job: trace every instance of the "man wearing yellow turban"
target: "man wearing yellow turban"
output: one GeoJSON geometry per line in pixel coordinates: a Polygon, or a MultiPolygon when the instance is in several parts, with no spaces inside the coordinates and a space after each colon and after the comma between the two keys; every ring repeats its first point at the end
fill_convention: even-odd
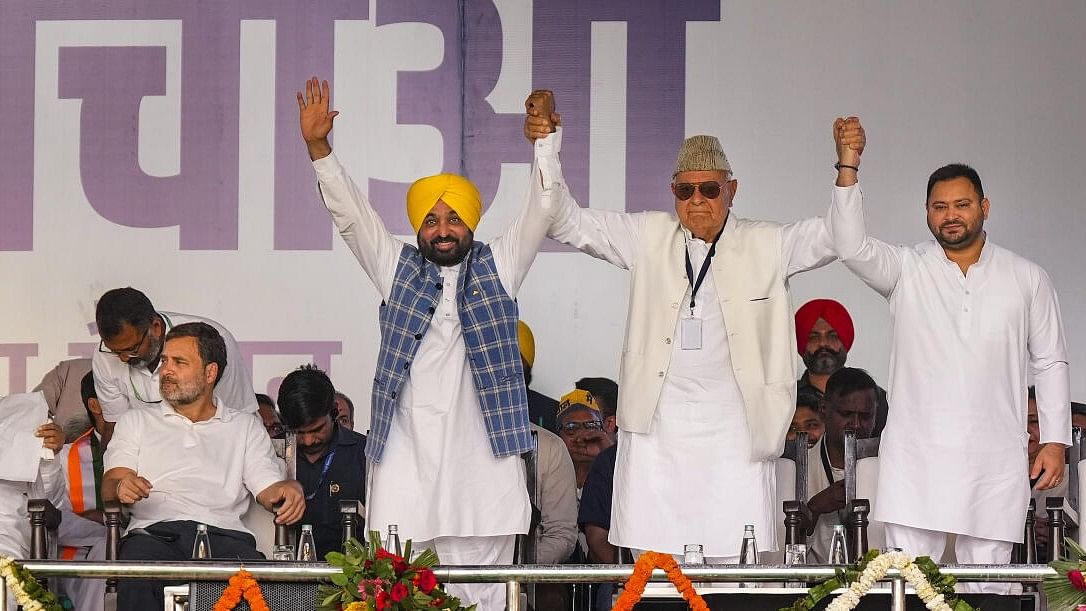
{"type": "MultiPolygon", "coordinates": [[[[522,212],[503,234],[487,244],[473,241],[482,210],[481,196],[470,180],[448,173],[420,179],[409,188],[406,205],[408,218],[416,233],[417,247],[394,238],[333,154],[327,138],[337,112],[328,110],[329,86],[312,78],[298,95],[301,131],[318,177],[320,191],[340,234],[380,293],[383,304],[379,311],[381,341],[371,399],[370,432],[366,449],[372,479],[367,496],[367,524],[397,524],[401,534],[414,540],[416,548],[431,547],[449,564],[511,564],[516,533],[527,533],[531,512],[521,454],[532,449],[524,376],[518,347],[516,295],[553,219],[540,194],[540,175],[535,169],[522,212]]],[[[478,603],[480,611],[505,609],[504,588],[501,584],[452,584],[449,590],[469,603],[478,603]]]]}

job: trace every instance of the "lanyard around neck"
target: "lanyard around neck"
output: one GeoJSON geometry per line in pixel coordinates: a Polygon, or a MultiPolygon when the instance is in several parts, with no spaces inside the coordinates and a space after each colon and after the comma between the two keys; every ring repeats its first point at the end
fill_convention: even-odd
{"type": "Polygon", "coordinates": [[[305,495],[305,500],[308,501],[313,499],[322,486],[330,468],[331,464],[337,450],[332,450],[326,457],[324,461],[322,471],[319,479],[315,487],[311,493],[305,495]]]}
{"type": "Polygon", "coordinates": [[[707,254],[701,266],[701,268],[695,280],[688,247],[685,251],[685,265],[688,281],[691,287],[691,297],[689,306],[692,314],[695,306],[696,295],[702,284],[715,254],[717,244],[726,226],[727,220],[726,216],[724,225],[712,241],[707,254]]]}

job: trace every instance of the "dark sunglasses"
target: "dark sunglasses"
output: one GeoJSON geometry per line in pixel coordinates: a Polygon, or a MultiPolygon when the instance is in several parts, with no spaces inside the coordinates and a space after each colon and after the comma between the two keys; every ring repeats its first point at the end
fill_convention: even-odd
{"type": "Polygon", "coordinates": [[[707,181],[699,183],[676,183],[672,185],[672,190],[675,196],[680,200],[684,201],[688,200],[693,196],[696,189],[707,199],[715,199],[720,195],[722,186],[718,181],[707,181]]]}

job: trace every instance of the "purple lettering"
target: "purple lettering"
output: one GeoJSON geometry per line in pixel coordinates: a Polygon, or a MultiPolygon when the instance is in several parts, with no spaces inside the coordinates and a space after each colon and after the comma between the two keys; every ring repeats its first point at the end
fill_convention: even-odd
{"type": "Polygon", "coordinates": [[[0,343],[0,358],[7,358],[9,363],[8,382],[8,394],[25,393],[27,386],[27,359],[38,355],[38,345],[34,343],[0,343]]]}

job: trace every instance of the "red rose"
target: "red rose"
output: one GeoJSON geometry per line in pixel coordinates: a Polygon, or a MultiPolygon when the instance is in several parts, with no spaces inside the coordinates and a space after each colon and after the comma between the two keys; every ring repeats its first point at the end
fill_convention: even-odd
{"type": "Polygon", "coordinates": [[[1068,571],[1068,579],[1076,590],[1082,591],[1086,591],[1086,581],[1081,571],[1077,570],[1068,571]]]}
{"type": "Polygon", "coordinates": [[[390,596],[393,602],[399,602],[408,596],[409,592],[407,587],[402,582],[398,582],[390,589],[390,596]]]}
{"type": "Polygon", "coordinates": [[[388,607],[390,603],[388,593],[382,589],[380,589],[376,592],[375,601],[376,611],[382,611],[388,607]]]}
{"type": "Polygon", "coordinates": [[[396,556],[392,561],[393,568],[398,576],[403,575],[403,573],[407,571],[408,565],[403,558],[396,556]]]}
{"type": "Polygon", "coordinates": [[[391,559],[396,557],[396,556],[383,548],[379,548],[376,553],[376,559],[391,559]]]}
{"type": "Polygon", "coordinates": [[[416,577],[416,584],[423,593],[428,594],[437,586],[437,580],[435,574],[429,569],[422,569],[416,577]]]}

